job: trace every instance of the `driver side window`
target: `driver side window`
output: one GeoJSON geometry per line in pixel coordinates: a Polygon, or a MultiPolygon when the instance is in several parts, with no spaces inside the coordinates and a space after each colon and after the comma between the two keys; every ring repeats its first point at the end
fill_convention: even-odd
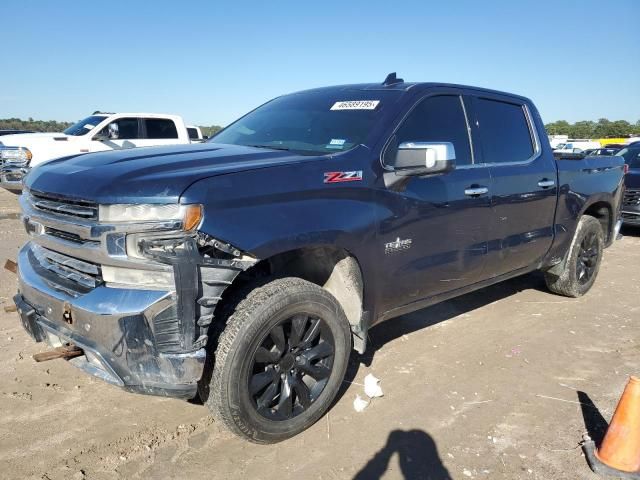
{"type": "Polygon", "coordinates": [[[140,134],[138,122],[138,118],[121,118],[116,120],[115,120],[101,130],[100,134],[107,136],[111,140],[130,140],[142,138],[140,134]]]}
{"type": "Polygon", "coordinates": [[[439,95],[425,98],[413,109],[396,133],[397,144],[399,145],[405,142],[449,142],[453,144],[456,156],[456,166],[472,164],[472,159],[466,118],[462,103],[462,97],[455,95],[439,95]]]}

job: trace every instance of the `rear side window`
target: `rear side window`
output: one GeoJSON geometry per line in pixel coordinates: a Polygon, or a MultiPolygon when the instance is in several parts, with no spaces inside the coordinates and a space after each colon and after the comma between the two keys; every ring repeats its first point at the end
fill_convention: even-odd
{"type": "Polygon", "coordinates": [[[534,154],[534,149],[531,134],[523,106],[516,104],[481,98],[477,98],[476,103],[476,115],[481,139],[484,162],[491,163],[521,162],[529,159],[534,154]]]}
{"type": "Polygon", "coordinates": [[[174,122],[168,119],[154,119],[149,118],[145,119],[146,131],[146,137],[150,139],[177,139],[178,137],[177,129],[174,122]]]}
{"type": "Polygon", "coordinates": [[[198,133],[196,129],[194,128],[187,128],[188,135],[190,139],[198,139],[198,133]]]}
{"type": "Polygon", "coordinates": [[[456,165],[472,164],[467,124],[461,98],[456,95],[439,95],[424,99],[413,109],[396,133],[398,145],[404,142],[449,142],[453,144],[456,156],[456,165]]]}

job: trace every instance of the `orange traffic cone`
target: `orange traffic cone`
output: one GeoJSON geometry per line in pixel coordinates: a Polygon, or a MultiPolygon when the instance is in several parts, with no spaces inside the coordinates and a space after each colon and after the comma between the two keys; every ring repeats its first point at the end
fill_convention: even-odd
{"type": "Polygon", "coordinates": [[[640,478],[640,379],[632,376],[629,380],[618,404],[601,445],[597,450],[591,439],[585,441],[584,448],[591,468],[597,473],[614,474],[628,478],[640,478]]]}

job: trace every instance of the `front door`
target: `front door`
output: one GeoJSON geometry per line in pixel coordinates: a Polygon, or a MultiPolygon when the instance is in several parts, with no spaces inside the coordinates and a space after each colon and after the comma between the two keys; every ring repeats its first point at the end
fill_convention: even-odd
{"type": "Polygon", "coordinates": [[[100,131],[100,135],[104,138],[101,140],[91,140],[91,151],[99,151],[116,150],[128,148],[132,148],[142,146],[143,140],[142,130],[139,119],[134,117],[123,117],[112,121],[100,131]]]}
{"type": "Polygon", "coordinates": [[[447,90],[427,97],[418,102],[396,131],[396,141],[398,145],[404,142],[451,142],[455,149],[456,169],[446,174],[406,177],[394,185],[387,185],[379,190],[378,204],[382,207],[377,245],[380,251],[379,270],[380,301],[379,310],[383,312],[474,283],[481,279],[486,257],[488,229],[491,217],[490,200],[490,176],[488,167],[475,164],[464,103],[461,94],[454,90],[447,90]]]}

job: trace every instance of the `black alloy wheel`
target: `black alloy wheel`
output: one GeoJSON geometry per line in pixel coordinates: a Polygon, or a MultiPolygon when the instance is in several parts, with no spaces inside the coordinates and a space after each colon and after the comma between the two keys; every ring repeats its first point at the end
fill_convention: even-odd
{"type": "Polygon", "coordinates": [[[237,435],[256,443],[275,443],[294,436],[312,425],[330,408],[340,390],[347,367],[352,344],[350,324],[340,304],[332,294],[320,286],[299,278],[285,277],[270,279],[259,279],[236,292],[228,301],[225,312],[218,321],[225,326],[217,341],[215,355],[208,357],[214,362],[209,374],[205,371],[200,386],[200,393],[215,418],[237,435]]]}
{"type": "Polygon", "coordinates": [[[580,284],[584,285],[590,281],[593,276],[597,266],[600,253],[598,246],[598,239],[597,235],[594,231],[590,231],[585,236],[580,244],[578,255],[577,270],[577,279],[580,284]]]}
{"type": "Polygon", "coordinates": [[[254,352],[251,364],[252,370],[249,377],[249,390],[257,412],[267,419],[277,421],[288,420],[306,411],[324,390],[332,371],[335,350],[333,335],[323,319],[307,314],[298,314],[279,323],[272,328],[254,352]]]}
{"type": "Polygon", "coordinates": [[[605,242],[605,234],[600,220],[587,214],[580,218],[570,246],[563,261],[545,271],[545,281],[548,287],[552,292],[562,295],[575,298],[583,295],[590,290],[596,280],[602,259],[605,242]]]}

